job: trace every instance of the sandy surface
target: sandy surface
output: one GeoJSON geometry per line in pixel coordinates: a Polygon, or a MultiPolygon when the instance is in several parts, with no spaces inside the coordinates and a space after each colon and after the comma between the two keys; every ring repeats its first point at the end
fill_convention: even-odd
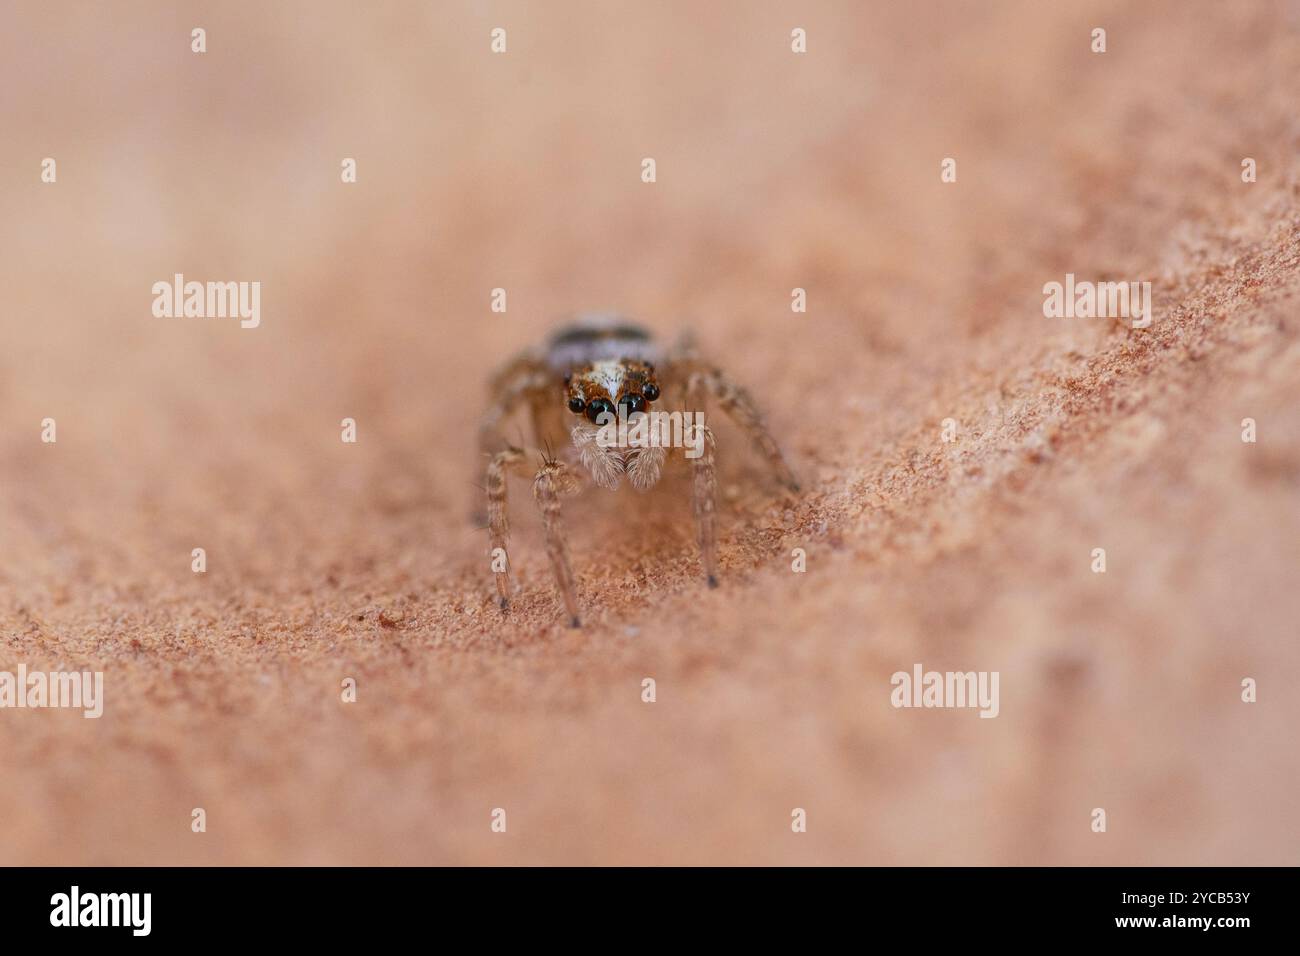
{"type": "Polygon", "coordinates": [[[6,348],[0,354],[0,667],[103,669],[106,714],[0,710],[0,863],[954,863],[1297,864],[1300,588],[1300,177],[1294,76],[1300,64],[1300,13],[1295,4],[921,4],[922,14],[872,4],[725,4],[318,4],[195,8],[6,3],[0,35],[0,283],[6,348]],[[614,307],[671,336],[684,327],[758,395],[806,488],[781,492],[734,430],[722,425],[721,589],[700,581],[685,481],[575,500],[567,511],[587,627],[564,629],[526,483],[513,485],[517,603],[506,618],[493,606],[485,536],[469,522],[482,480],[473,435],[490,369],[573,310],[614,307]],[[1153,281],[1157,320],[1141,333],[1103,320],[1043,318],[1043,283],[1078,277],[1153,281]],[[151,317],[151,284],[174,275],[262,282],[262,325],[151,317]],[[890,674],[924,667],[1001,673],[1001,715],[890,707],[890,674]],[[508,27],[508,54],[488,52],[489,29],[508,27]],[[341,158],[358,159],[358,183],[339,183],[341,158]],[[188,52],[194,25],[208,29],[208,53],[188,52]],[[808,30],[808,54],[789,52],[792,27],[808,30]],[[1092,27],[1108,29],[1108,53],[1089,52],[1092,27]],[[496,286],[509,290],[505,316],[487,308],[496,286]],[[58,183],[39,182],[44,156],[58,160],[58,183]],[[808,289],[808,313],[790,312],[793,287],[808,289]],[[357,444],[340,442],[341,418],[357,419],[357,444]],[[939,163],[956,157],[958,182],[940,183],[939,163]],[[792,808],[807,809],[808,833],[791,833],[792,808]],[[1242,157],[1258,161],[1258,183],[1241,182],[1242,157]],[[644,156],[657,159],[657,183],[639,181],[644,156]],[[1258,681],[1258,703],[1240,701],[1242,678],[1258,681]],[[190,572],[193,547],[207,549],[207,573],[190,572]],[[57,420],[57,444],[39,441],[43,418],[57,420]],[[791,549],[807,550],[807,573],[791,573],[791,549]],[[192,808],[206,809],[207,833],[190,832],[192,808]],[[357,703],[339,700],[344,677],[358,681],[357,703]],[[958,422],[958,442],[939,441],[944,418],[958,422]]]}

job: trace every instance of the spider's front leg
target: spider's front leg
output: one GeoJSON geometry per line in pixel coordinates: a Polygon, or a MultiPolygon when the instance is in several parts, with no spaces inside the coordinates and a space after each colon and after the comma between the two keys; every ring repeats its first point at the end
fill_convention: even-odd
{"type": "MultiPolygon", "coordinates": [[[[561,520],[561,498],[579,491],[580,482],[565,462],[541,455],[542,464],[534,478],[534,493],[543,521],[547,551],[561,596],[573,627],[580,626],[575,582],[561,520]]],[[[507,479],[510,471],[522,471],[528,455],[522,449],[511,447],[491,455],[487,469],[486,486],[488,514],[489,548],[494,561],[494,571],[499,605],[503,610],[508,607],[512,588],[507,547],[509,532],[507,479]],[[495,565],[498,548],[505,561],[499,571],[495,565]]]]}
{"type": "Polygon", "coordinates": [[[715,368],[710,368],[703,375],[704,385],[726,414],[742,428],[765,459],[781,483],[790,491],[800,491],[800,486],[775,440],[768,429],[765,419],[748,391],[715,368]]]}
{"type": "Polygon", "coordinates": [[[702,564],[705,570],[707,584],[711,589],[718,586],[715,523],[717,488],[715,465],[715,444],[711,429],[701,424],[696,424],[697,436],[694,442],[700,449],[700,455],[692,461],[693,476],[692,508],[696,523],[702,564]]]}
{"type": "Polygon", "coordinates": [[[571,566],[567,543],[563,533],[561,517],[561,497],[577,491],[578,482],[566,464],[554,459],[545,459],[534,480],[534,496],[542,515],[547,553],[572,627],[580,627],[580,621],[575,580],[571,566]]]}
{"type": "Polygon", "coordinates": [[[507,448],[492,455],[487,468],[485,485],[487,498],[489,546],[493,561],[499,607],[503,609],[508,607],[511,588],[508,553],[506,549],[509,533],[507,486],[507,477],[510,470],[519,466],[524,460],[524,453],[518,448],[507,448]],[[503,565],[498,571],[494,566],[498,548],[504,560],[503,565]]]}
{"type": "MultiPolygon", "coordinates": [[[[708,586],[713,589],[718,586],[715,523],[717,490],[716,467],[716,448],[712,430],[703,424],[702,416],[688,426],[690,430],[686,438],[687,458],[691,461],[693,474],[692,495],[692,510],[696,525],[699,548],[708,586]]],[[[704,384],[700,377],[692,376],[687,389],[688,409],[702,409],[704,384]]]]}
{"type": "Polygon", "coordinates": [[[687,374],[690,410],[701,411],[706,407],[703,400],[706,394],[712,397],[729,417],[740,426],[766,460],[780,482],[790,491],[800,491],[800,486],[771,433],[757,404],[745,388],[725,375],[720,369],[701,360],[689,344],[681,345],[675,361],[687,374]]]}

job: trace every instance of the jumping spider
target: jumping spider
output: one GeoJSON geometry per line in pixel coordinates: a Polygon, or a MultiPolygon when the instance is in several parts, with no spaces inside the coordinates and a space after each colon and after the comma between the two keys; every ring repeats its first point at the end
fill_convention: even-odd
{"type": "MultiPolygon", "coordinates": [[[[542,515],[547,553],[572,627],[580,626],[576,584],[561,523],[561,498],[581,491],[587,482],[614,489],[623,477],[641,491],[657,484],[668,449],[662,445],[611,445],[598,440],[602,426],[621,411],[625,422],[650,411],[655,402],[702,414],[708,395],[748,434],[784,486],[795,492],[799,487],[749,393],[699,357],[687,341],[663,354],[646,331],[615,317],[594,316],[556,332],[541,349],[526,352],[504,365],[490,381],[491,402],[480,426],[480,446],[488,458],[486,481],[488,527],[491,553],[504,559],[495,574],[499,605],[506,609],[511,591],[508,557],[507,472],[527,473],[529,461],[541,461],[533,479],[533,493],[542,515]],[[571,435],[559,454],[530,455],[507,440],[503,432],[509,416],[520,407],[528,408],[535,443],[546,447],[550,436],[571,435]]],[[[709,588],[717,586],[715,527],[716,492],[715,447],[712,431],[701,423],[688,454],[693,470],[693,510],[703,568],[709,588]]]]}

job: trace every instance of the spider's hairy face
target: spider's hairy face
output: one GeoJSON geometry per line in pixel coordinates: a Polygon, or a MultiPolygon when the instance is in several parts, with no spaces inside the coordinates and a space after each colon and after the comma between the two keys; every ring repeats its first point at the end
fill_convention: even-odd
{"type": "Polygon", "coordinates": [[[613,418],[618,417],[618,406],[623,406],[625,417],[637,412],[648,411],[651,403],[658,399],[660,393],[654,367],[651,363],[639,360],[619,359],[590,362],[571,371],[565,378],[565,398],[569,412],[584,416],[594,425],[602,424],[601,414],[607,414],[613,418]]]}
{"type": "Polygon", "coordinates": [[[624,359],[590,361],[574,368],[564,379],[564,395],[568,410],[580,419],[572,430],[573,442],[580,450],[583,463],[597,484],[615,489],[625,473],[635,488],[644,489],[653,486],[658,480],[664,457],[663,447],[623,447],[602,443],[598,440],[602,427],[649,411],[652,403],[660,397],[660,389],[653,364],[644,360],[624,359]]]}

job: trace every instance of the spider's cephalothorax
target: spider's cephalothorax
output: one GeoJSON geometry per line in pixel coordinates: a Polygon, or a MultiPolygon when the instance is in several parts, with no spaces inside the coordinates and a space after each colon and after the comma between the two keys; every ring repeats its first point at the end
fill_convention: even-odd
{"type": "Polygon", "coordinates": [[[625,475],[634,487],[644,490],[657,483],[666,455],[666,447],[625,441],[621,444],[601,440],[601,430],[621,420],[627,422],[652,413],[661,393],[654,361],[658,357],[646,332],[623,324],[586,324],[565,331],[554,337],[547,350],[547,365],[557,374],[562,374],[565,407],[575,416],[570,434],[581,464],[595,484],[615,490],[625,475]]]}
{"type": "Polygon", "coordinates": [[[616,317],[593,316],[555,333],[541,349],[523,354],[508,364],[491,381],[493,400],[480,428],[481,445],[489,457],[487,472],[488,526],[500,605],[507,608],[511,587],[508,562],[503,561],[508,533],[506,475],[525,467],[530,456],[503,436],[505,422],[516,409],[527,407],[538,446],[563,450],[542,455],[540,469],[534,474],[534,494],[542,514],[548,553],[572,627],[580,624],[576,586],[561,523],[561,497],[578,492],[586,481],[614,490],[624,479],[642,491],[656,484],[669,452],[680,451],[691,464],[693,475],[693,509],[705,575],[710,588],[717,584],[714,517],[716,502],[715,447],[711,430],[701,420],[709,397],[745,430],[786,487],[796,491],[798,486],[749,394],[697,355],[688,343],[662,355],[647,332],[616,317]],[[649,434],[687,436],[685,441],[647,440],[649,434]]]}

